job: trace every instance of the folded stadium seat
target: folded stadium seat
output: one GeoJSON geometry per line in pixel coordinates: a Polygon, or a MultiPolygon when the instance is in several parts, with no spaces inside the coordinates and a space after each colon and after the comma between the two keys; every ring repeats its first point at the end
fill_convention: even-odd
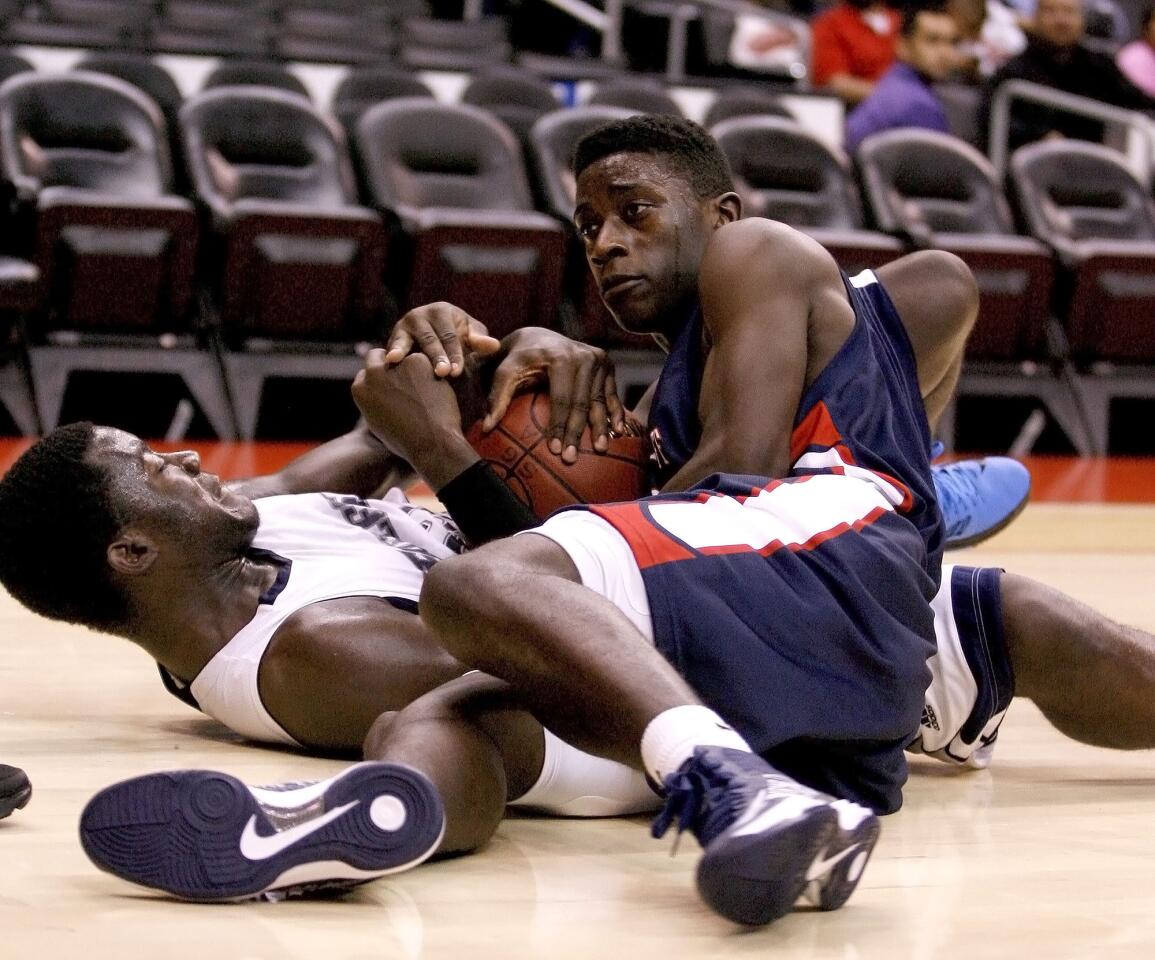
{"type": "Polygon", "coordinates": [[[113,76],[131,84],[146,94],[158,105],[164,118],[171,152],[174,178],[174,192],[183,194],[187,192],[188,180],[184,165],[183,154],[179,149],[179,130],[177,118],[183,97],[172,75],[152,58],[142,54],[106,51],[87,54],[77,63],[75,69],[113,76]]]}
{"type": "Polygon", "coordinates": [[[609,106],[623,108],[636,113],[684,116],[681,109],[661,84],[646,78],[636,77],[626,77],[609,81],[598,86],[588,101],[588,106],[609,106]]]}
{"type": "Polygon", "coordinates": [[[1030,232],[1056,252],[1060,266],[1061,317],[1068,337],[1072,359],[1089,374],[1081,379],[1097,451],[1105,451],[1108,439],[1108,415],[1111,398],[1122,396],[1155,398],[1155,202],[1119,154],[1103,146],[1080,141],[1041,141],[1021,148],[1012,155],[1010,172],[1020,212],[1030,232]]]}
{"type": "Polygon", "coordinates": [[[353,142],[356,124],[363,113],[371,107],[386,100],[404,97],[434,97],[433,91],[408,68],[399,65],[377,64],[373,66],[355,67],[341,80],[334,94],[332,110],[353,142]]]}
{"type": "Polygon", "coordinates": [[[961,257],[973,271],[980,287],[981,314],[967,346],[968,359],[1010,362],[1047,359],[1045,329],[1049,317],[1054,274],[1050,250],[1035,239],[1016,235],[1010,210],[990,162],[974,148],[948,134],[918,129],[899,129],[876,134],[864,140],[857,155],[865,196],[876,226],[889,233],[905,237],[916,247],[945,249],[961,257]]]}
{"type": "Polygon", "coordinates": [[[473,106],[443,104],[423,98],[402,98],[376,105],[363,115],[357,127],[356,140],[373,203],[398,217],[410,268],[406,301],[408,308],[442,299],[456,304],[484,322],[496,337],[524,325],[555,326],[564,268],[565,234],[553,219],[533,210],[530,190],[516,139],[502,123],[473,106]]]}
{"type": "Polygon", "coordinates": [[[167,52],[227,56],[244,56],[259,57],[269,53],[272,36],[272,23],[269,10],[263,0],[163,0],[159,3],[160,15],[152,31],[151,44],[155,50],[167,52]]]}
{"type": "Polygon", "coordinates": [[[21,74],[0,85],[0,172],[15,186],[22,217],[35,221],[29,244],[44,280],[46,309],[31,325],[31,361],[41,423],[46,430],[56,425],[69,373],[77,370],[166,372],[181,375],[219,436],[232,436],[232,419],[218,367],[212,354],[199,349],[194,332],[193,290],[198,220],[190,202],[171,194],[172,174],[162,117],[156,105],[136,88],[113,77],[76,71],[59,75],[21,74]]]}
{"type": "Polygon", "coordinates": [[[863,214],[848,159],[793,120],[769,116],[745,116],[724,121],[710,130],[729,160],[739,194],[743,197],[745,215],[774,218],[807,233],[828,249],[838,263],[850,273],[879,266],[903,254],[905,247],[897,239],[863,227],[863,214]]]}
{"type": "Polygon", "coordinates": [[[546,113],[558,109],[560,104],[549,83],[523,68],[504,65],[483,68],[471,80],[462,95],[461,102],[482,108],[506,124],[524,147],[528,144],[529,133],[535,121],[546,113]]]}
{"type": "Polygon", "coordinates": [[[1064,365],[1051,317],[1055,274],[1051,249],[1034,239],[1017,235],[1010,210],[991,164],[975,148],[948,134],[918,129],[902,129],[875,134],[862,142],[857,155],[867,201],[878,228],[905,237],[917,248],[940,248],[958,255],[972,270],[980,291],[979,315],[967,345],[964,370],[956,393],[995,396],[1032,396],[1041,401],[1080,452],[1090,453],[1085,414],[1075,382],[1064,365]]]}
{"type": "Polygon", "coordinates": [[[7,41],[20,44],[127,48],[139,47],[147,35],[151,24],[155,5],[149,0],[42,0],[37,7],[25,11],[24,17],[9,24],[5,33],[7,41]]]}
{"type": "Polygon", "coordinates": [[[796,119],[794,115],[777,97],[756,88],[739,88],[721,93],[708,109],[702,124],[708,129],[725,120],[741,116],[775,116],[790,120],[796,119]]]}
{"type": "Polygon", "coordinates": [[[576,189],[572,160],[577,143],[587,133],[606,123],[635,115],[634,111],[608,106],[591,106],[558,110],[544,116],[535,123],[530,135],[530,167],[537,191],[542,198],[542,207],[565,225],[568,241],[566,280],[567,302],[573,304],[572,334],[577,338],[609,349],[614,355],[618,386],[625,392],[633,388],[648,386],[661,368],[664,357],[651,337],[628,333],[619,326],[606,309],[587,263],[583,245],[577,235],[573,223],[576,189]]]}
{"type": "Polygon", "coordinates": [[[357,6],[337,3],[321,3],[315,2],[292,2],[281,5],[276,22],[274,46],[279,56],[287,60],[315,61],[341,63],[367,63],[390,57],[396,49],[397,38],[387,6],[362,4],[357,6]]]}
{"type": "Polygon", "coordinates": [[[486,17],[476,21],[458,20],[443,20],[424,17],[409,17],[401,21],[399,44],[399,59],[408,66],[417,69],[471,72],[489,64],[510,62],[512,49],[508,39],[506,20],[498,17],[486,17]]]}
{"type": "Polygon", "coordinates": [[[14,75],[35,70],[34,66],[22,56],[10,50],[0,48],[0,82],[14,75]]]}
{"type": "Polygon", "coordinates": [[[227,346],[225,361],[242,436],[250,439],[256,432],[262,388],[267,377],[351,378],[358,368],[357,345],[383,337],[385,330],[383,287],[385,232],[377,213],[357,205],[352,172],[340,129],[298,94],[256,87],[221,87],[192,97],[180,111],[187,160],[194,190],[211,217],[213,275],[220,279],[214,296],[227,346]]]}
{"type": "Polygon", "coordinates": [[[249,86],[277,89],[297,94],[309,100],[309,93],[303,82],[287,68],[279,63],[263,60],[236,59],[223,62],[209,72],[203,83],[202,90],[224,87],[249,86]]]}
{"type": "Polygon", "coordinates": [[[24,436],[35,436],[41,432],[30,376],[26,342],[22,325],[22,319],[40,308],[42,290],[39,278],[39,272],[33,264],[12,257],[0,256],[0,399],[16,427],[24,436]]]}

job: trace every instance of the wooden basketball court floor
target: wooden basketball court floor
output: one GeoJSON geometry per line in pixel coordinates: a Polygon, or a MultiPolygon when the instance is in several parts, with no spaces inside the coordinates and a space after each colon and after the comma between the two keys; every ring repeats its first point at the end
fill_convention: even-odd
{"type": "MultiPolygon", "coordinates": [[[[93,791],[124,776],[179,767],[222,768],[257,783],[330,774],[341,763],[248,746],[165,694],[148,659],[127,642],[39,620],[0,595],[0,760],[25,767],[36,787],[30,806],[0,823],[0,958],[167,958],[291,960],[295,958],[589,958],[596,960],[759,956],[843,960],[951,958],[1147,958],[1155,955],[1155,752],[1120,753],[1080,746],[1054,731],[1029,703],[1016,701],[1003,728],[992,769],[959,773],[915,757],[903,811],[885,820],[882,838],[854,898],[836,913],[796,912],[764,931],[744,932],[713,916],[694,896],[695,842],[687,836],[672,859],[669,842],[650,840],[644,821],[507,820],[485,851],[368,884],[339,900],[225,905],[186,905],[125,884],[89,865],[75,837],[79,810],[93,791]]],[[[1155,630],[1155,462],[1138,460],[1117,470],[1107,462],[1035,463],[1037,499],[1011,528],[979,548],[953,555],[953,560],[1004,566],[1054,585],[1126,622],[1155,630]]],[[[275,465],[244,450],[234,468],[244,471],[275,465]]]]}

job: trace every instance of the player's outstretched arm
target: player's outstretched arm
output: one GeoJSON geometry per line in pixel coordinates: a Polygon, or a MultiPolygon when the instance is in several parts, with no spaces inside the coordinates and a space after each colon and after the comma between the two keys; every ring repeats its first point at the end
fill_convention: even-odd
{"type": "Polygon", "coordinates": [[[699,277],[699,291],[704,321],[711,346],[704,368],[699,403],[702,438],[694,454],[666,485],[665,490],[684,490],[716,472],[738,473],[764,477],[783,477],[790,467],[789,446],[793,422],[807,377],[809,319],[817,289],[838,279],[836,266],[817,244],[790,228],[764,219],[738,221],[716,230],[706,250],[699,277]]]}
{"type": "Polygon", "coordinates": [[[316,492],[329,492],[369,496],[384,487],[405,485],[413,479],[413,472],[409,465],[384,446],[362,422],[350,432],[323,444],[303,454],[275,473],[229,483],[230,488],[252,499],[277,495],[316,492]]]}

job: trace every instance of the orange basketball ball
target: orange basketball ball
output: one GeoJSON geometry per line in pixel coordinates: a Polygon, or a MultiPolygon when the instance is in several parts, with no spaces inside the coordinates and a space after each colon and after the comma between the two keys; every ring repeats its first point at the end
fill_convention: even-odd
{"type": "Polygon", "coordinates": [[[533,392],[516,395],[499,424],[488,435],[482,432],[479,421],[466,432],[469,443],[537,517],[544,518],[558,508],[577,503],[599,503],[634,500],[650,493],[647,476],[648,440],[639,436],[610,437],[607,453],[599,453],[594,450],[588,426],[583,432],[578,446],[579,454],[576,463],[568,464],[549,450],[547,432],[551,403],[547,392],[533,392]]]}

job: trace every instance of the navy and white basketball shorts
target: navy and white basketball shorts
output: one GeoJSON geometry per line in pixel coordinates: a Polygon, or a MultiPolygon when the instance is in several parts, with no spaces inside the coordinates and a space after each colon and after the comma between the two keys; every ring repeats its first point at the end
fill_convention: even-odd
{"type": "Polygon", "coordinates": [[[746,497],[710,497],[701,502],[654,500],[595,508],[563,511],[528,533],[549,537],[567,551],[586,586],[607,597],[648,638],[703,699],[774,766],[808,786],[888,812],[898,809],[907,773],[905,753],[923,710],[935,635],[929,603],[935,588],[921,565],[923,541],[912,524],[879,504],[886,503],[871,484],[843,477],[824,477],[779,484],[746,497]],[[849,526],[841,517],[848,505],[872,514],[862,527],[849,526]]]}
{"type": "Polygon", "coordinates": [[[909,749],[926,754],[949,763],[981,768],[988,766],[1000,725],[1014,695],[1014,673],[1004,637],[1001,603],[1001,569],[944,565],[940,589],[932,603],[938,652],[928,661],[932,673],[919,730],[909,749]]]}

